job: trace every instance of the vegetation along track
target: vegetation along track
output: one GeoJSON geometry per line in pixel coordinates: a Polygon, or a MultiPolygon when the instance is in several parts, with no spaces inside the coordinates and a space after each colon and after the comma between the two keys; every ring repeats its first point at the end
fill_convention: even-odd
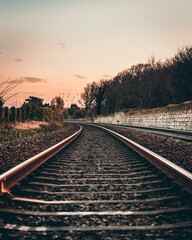
{"type": "Polygon", "coordinates": [[[1,217],[0,224],[1,238],[10,239],[120,239],[191,239],[192,231],[192,216],[191,195],[181,190],[179,186],[172,181],[146,160],[124,144],[100,129],[86,125],[83,132],[75,142],[66,149],[61,151],[51,158],[32,173],[11,189],[12,198],[6,194],[1,197],[1,217]]]}

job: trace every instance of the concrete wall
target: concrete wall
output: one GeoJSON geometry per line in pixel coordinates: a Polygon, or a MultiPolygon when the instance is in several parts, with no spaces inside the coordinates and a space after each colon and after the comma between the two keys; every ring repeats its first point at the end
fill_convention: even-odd
{"type": "Polygon", "coordinates": [[[192,130],[192,109],[189,109],[185,110],[170,111],[160,112],[135,113],[127,114],[122,113],[124,112],[115,113],[114,116],[108,117],[94,118],[94,122],[100,123],[104,123],[121,124],[132,126],[144,126],[148,127],[167,128],[181,130],[192,130]]]}

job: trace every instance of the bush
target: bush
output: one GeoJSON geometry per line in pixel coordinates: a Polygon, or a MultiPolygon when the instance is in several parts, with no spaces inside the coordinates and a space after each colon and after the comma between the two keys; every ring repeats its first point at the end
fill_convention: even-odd
{"type": "Polygon", "coordinates": [[[48,121],[46,122],[53,121],[59,121],[59,119],[58,115],[56,111],[49,107],[44,107],[38,106],[35,104],[24,104],[21,109],[22,109],[22,119],[23,121],[26,120],[44,121],[48,121]]]}
{"type": "Polygon", "coordinates": [[[53,109],[48,107],[42,107],[43,112],[43,116],[41,120],[50,122],[51,121],[60,121],[59,117],[56,110],[53,109]]]}

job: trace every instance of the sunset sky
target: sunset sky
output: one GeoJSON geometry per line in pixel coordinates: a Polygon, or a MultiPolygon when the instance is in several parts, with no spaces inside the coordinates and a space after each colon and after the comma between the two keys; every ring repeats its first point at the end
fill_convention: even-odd
{"type": "Polygon", "coordinates": [[[50,102],[52,97],[64,93],[65,107],[72,102],[77,102],[80,94],[88,82],[97,81],[101,79],[108,79],[114,76],[119,72],[130,67],[134,64],[146,62],[149,56],[154,56],[157,60],[172,57],[177,51],[177,49],[192,44],[192,13],[191,15],[192,4],[192,0],[0,0],[0,82],[9,79],[10,83],[20,83],[16,89],[23,92],[8,103],[19,105],[29,96],[36,96],[45,99],[44,102],[50,102]]]}

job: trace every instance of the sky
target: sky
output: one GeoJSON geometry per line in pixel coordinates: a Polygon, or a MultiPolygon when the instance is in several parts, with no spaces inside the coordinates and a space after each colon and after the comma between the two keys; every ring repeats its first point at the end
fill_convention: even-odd
{"type": "Polygon", "coordinates": [[[77,102],[86,84],[103,79],[109,79],[115,76],[119,72],[124,70],[135,64],[147,62],[148,57],[152,56],[163,61],[167,58],[173,57],[179,48],[186,46],[191,46],[192,40],[192,13],[191,15],[192,4],[192,0],[6,0],[0,0],[0,83],[8,79],[11,84],[18,84],[14,91],[22,92],[10,100],[6,105],[13,105],[20,106],[27,97],[31,96],[35,96],[43,98],[45,103],[49,103],[54,96],[59,95],[64,96],[65,107],[69,107],[69,104],[77,102]]]}

